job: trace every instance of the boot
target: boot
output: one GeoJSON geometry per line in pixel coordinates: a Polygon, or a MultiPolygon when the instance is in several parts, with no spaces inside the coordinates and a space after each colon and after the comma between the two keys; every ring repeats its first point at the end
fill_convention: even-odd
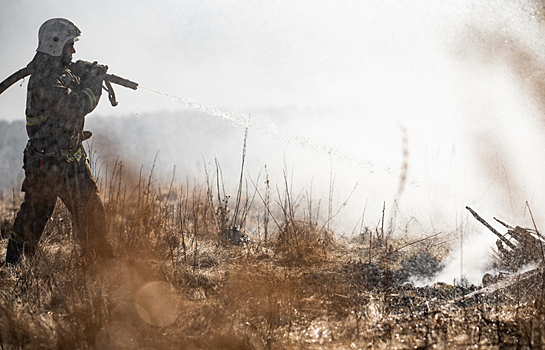
{"type": "Polygon", "coordinates": [[[6,256],[5,261],[6,264],[11,265],[17,265],[20,263],[21,259],[21,254],[23,250],[23,245],[19,244],[14,241],[10,239],[8,244],[6,256]]]}

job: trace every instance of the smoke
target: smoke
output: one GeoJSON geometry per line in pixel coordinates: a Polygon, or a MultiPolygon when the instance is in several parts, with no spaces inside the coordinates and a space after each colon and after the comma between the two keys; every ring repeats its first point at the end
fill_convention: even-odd
{"type": "MultiPolygon", "coordinates": [[[[340,232],[350,234],[365,210],[365,223],[371,226],[380,220],[384,202],[394,229],[413,223],[414,235],[464,228],[468,253],[479,240],[471,238],[491,235],[465,212],[466,205],[521,226],[531,224],[524,207],[527,200],[534,209],[538,229],[545,223],[545,217],[537,208],[543,207],[545,189],[540,178],[545,165],[539,153],[543,148],[543,113],[545,106],[543,73],[545,46],[540,8],[531,1],[419,0],[408,2],[392,1],[299,1],[250,2],[237,0],[192,2],[171,0],[152,5],[142,1],[97,2],[95,10],[66,12],[55,2],[44,2],[43,8],[11,4],[0,15],[0,29],[11,41],[3,47],[16,47],[17,64],[5,49],[0,52],[0,61],[13,63],[0,68],[5,77],[28,62],[35,48],[37,28],[44,20],[62,13],[80,26],[84,34],[77,46],[76,58],[107,63],[112,73],[127,77],[160,94],[116,88],[120,106],[113,110],[104,100],[95,113],[109,118],[88,118],[89,128],[106,133],[109,124],[123,116],[126,133],[112,135],[120,149],[130,149],[134,162],[152,162],[157,150],[164,174],[171,174],[174,164],[180,176],[202,175],[203,165],[217,157],[222,164],[227,183],[238,184],[244,127],[249,126],[247,173],[254,176],[266,166],[274,182],[282,184],[284,170],[288,171],[297,189],[313,187],[314,198],[327,198],[334,181],[333,206],[341,208],[357,183],[357,189],[335,221],[340,232]],[[21,11],[25,12],[25,40],[14,40],[19,34],[8,24],[21,11]],[[149,118],[159,125],[131,128],[143,115],[169,115],[169,119],[149,118]],[[139,146],[127,140],[128,129],[141,140],[139,146]],[[180,138],[176,128],[187,128],[194,131],[180,138]],[[209,114],[192,115],[193,108],[209,114]]],[[[0,119],[22,115],[24,98],[0,98],[0,119]]],[[[482,266],[488,252],[470,254],[477,260],[463,259],[463,266],[453,258],[451,271],[470,271],[482,266]]],[[[25,94],[15,86],[10,93],[25,94]]]]}
{"type": "Polygon", "coordinates": [[[443,262],[445,265],[444,269],[430,280],[426,281],[419,281],[421,285],[440,281],[455,284],[461,283],[463,278],[464,283],[476,285],[481,285],[483,275],[488,272],[496,273],[491,263],[494,251],[496,237],[493,234],[476,230],[466,230],[464,237],[462,232],[457,232],[459,236],[458,244],[454,246],[449,256],[443,262]]]}

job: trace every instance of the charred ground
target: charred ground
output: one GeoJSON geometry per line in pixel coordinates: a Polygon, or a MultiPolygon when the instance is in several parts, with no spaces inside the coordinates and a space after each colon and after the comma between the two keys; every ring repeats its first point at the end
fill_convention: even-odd
{"type": "MultiPolygon", "coordinates": [[[[497,291],[468,298],[463,297],[477,290],[477,286],[440,284],[418,288],[407,282],[413,277],[428,277],[442,268],[441,260],[450,248],[441,243],[441,236],[430,232],[427,237],[393,237],[379,227],[368,228],[352,239],[341,238],[327,228],[327,222],[301,209],[288,186],[272,200],[267,185],[259,186],[236,202],[224,192],[216,175],[208,177],[204,184],[154,184],[153,176],[129,178],[122,164],[116,163],[111,175],[100,180],[116,259],[100,262],[82,258],[72,233],[69,214],[60,203],[47,227],[37,254],[34,258],[24,260],[20,267],[3,267],[0,276],[0,345],[5,349],[32,348],[57,349],[295,349],[440,348],[538,348],[543,346],[545,312],[541,273],[497,291]],[[225,234],[234,224],[251,239],[249,244],[225,234]]],[[[10,192],[3,194],[1,220],[5,247],[5,236],[21,198],[10,192]]]]}

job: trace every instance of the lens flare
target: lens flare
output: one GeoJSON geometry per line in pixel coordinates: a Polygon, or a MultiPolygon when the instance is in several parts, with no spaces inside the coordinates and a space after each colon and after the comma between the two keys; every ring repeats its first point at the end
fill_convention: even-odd
{"type": "Polygon", "coordinates": [[[146,284],[137,292],[136,301],[136,308],[139,316],[147,323],[154,326],[161,327],[171,324],[176,320],[178,313],[178,307],[175,295],[171,285],[165,282],[155,281],[146,284]]]}

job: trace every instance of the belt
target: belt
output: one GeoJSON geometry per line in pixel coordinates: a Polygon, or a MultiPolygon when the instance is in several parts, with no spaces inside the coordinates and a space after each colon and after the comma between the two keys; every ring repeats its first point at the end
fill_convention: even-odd
{"type": "Polygon", "coordinates": [[[26,150],[31,152],[42,157],[61,157],[70,163],[75,161],[78,162],[85,158],[86,154],[81,144],[73,150],[59,149],[56,146],[55,149],[50,151],[36,149],[32,144],[30,139],[27,143],[26,150]]]}

